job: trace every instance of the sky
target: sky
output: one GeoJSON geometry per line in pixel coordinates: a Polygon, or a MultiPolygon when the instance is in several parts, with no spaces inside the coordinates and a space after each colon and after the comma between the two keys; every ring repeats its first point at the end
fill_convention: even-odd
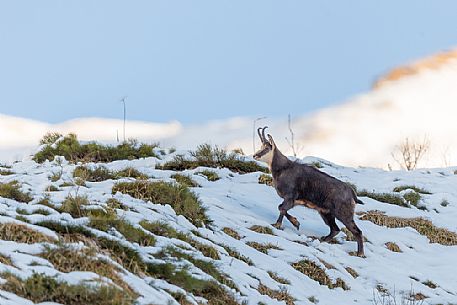
{"type": "Polygon", "coordinates": [[[326,106],[340,103],[354,95],[369,90],[374,80],[397,65],[457,46],[457,1],[267,1],[263,0],[241,1],[116,1],[112,0],[60,1],[0,1],[0,113],[55,123],[79,117],[122,118],[122,97],[127,96],[127,119],[160,122],[176,120],[188,124],[239,116],[253,116],[286,117],[288,113],[301,115],[326,106]]]}

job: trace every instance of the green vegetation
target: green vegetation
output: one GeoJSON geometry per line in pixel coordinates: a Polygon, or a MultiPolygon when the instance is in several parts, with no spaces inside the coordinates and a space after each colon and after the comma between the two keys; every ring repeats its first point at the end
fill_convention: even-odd
{"type": "Polygon", "coordinates": [[[321,285],[325,285],[332,289],[340,287],[345,290],[349,289],[343,280],[338,278],[334,283],[332,281],[321,267],[312,261],[308,260],[309,259],[305,259],[298,262],[292,264],[292,267],[310,278],[316,281],[321,285]]]}
{"type": "Polygon", "coordinates": [[[214,147],[209,144],[203,144],[198,146],[196,150],[190,152],[192,159],[188,159],[181,155],[176,155],[173,160],[165,163],[162,167],[162,169],[169,170],[174,170],[181,171],[187,169],[193,169],[201,166],[215,168],[224,167],[241,174],[260,171],[261,172],[268,172],[267,168],[259,165],[253,161],[244,161],[243,158],[235,153],[228,153],[227,151],[216,146],[214,147]]]}
{"type": "Polygon", "coordinates": [[[265,174],[261,174],[258,179],[258,183],[260,184],[264,184],[269,186],[273,186],[273,179],[271,175],[265,174]]]}
{"type": "Polygon", "coordinates": [[[39,143],[41,145],[51,145],[55,143],[59,138],[63,136],[63,135],[57,132],[47,132],[42,138],[39,143]]]}
{"type": "Polygon", "coordinates": [[[170,177],[176,180],[176,182],[177,182],[182,185],[188,187],[200,187],[200,185],[196,182],[188,175],[178,174],[179,173],[171,175],[173,176],[170,177]]]}
{"type": "Polygon", "coordinates": [[[83,217],[87,216],[87,210],[83,207],[89,205],[89,201],[87,197],[88,196],[82,196],[78,195],[72,196],[70,193],[63,202],[61,206],[58,210],[62,213],[64,212],[70,214],[72,217],[77,218],[83,217]]]}
{"type": "Polygon", "coordinates": [[[432,193],[422,188],[417,187],[413,185],[404,185],[402,186],[398,186],[393,189],[393,192],[401,192],[401,191],[410,189],[416,192],[416,193],[425,194],[430,194],[432,193]]]}
{"type": "Polygon", "coordinates": [[[433,225],[431,221],[418,217],[414,218],[409,218],[393,217],[385,215],[383,212],[377,211],[370,211],[366,213],[363,213],[360,219],[363,220],[368,220],[376,224],[381,226],[385,226],[391,228],[398,228],[409,227],[413,228],[420,234],[428,237],[431,243],[438,243],[443,245],[452,246],[457,245],[457,233],[448,230],[443,228],[439,228],[433,225]]]}
{"type": "Polygon", "coordinates": [[[30,195],[21,191],[20,188],[21,186],[17,180],[6,183],[0,183],[0,197],[11,199],[20,202],[28,203],[29,202],[33,199],[30,195]]]}
{"type": "Polygon", "coordinates": [[[42,233],[32,229],[26,225],[19,224],[15,223],[0,223],[0,240],[14,241],[14,242],[31,244],[35,243],[48,242],[55,242],[52,238],[42,233]]]}
{"type": "Polygon", "coordinates": [[[52,161],[55,156],[64,156],[66,160],[74,163],[79,162],[109,162],[117,160],[134,159],[149,157],[157,157],[153,149],[158,145],[140,144],[135,140],[130,140],[116,146],[111,146],[99,144],[93,142],[85,144],[80,144],[75,134],[69,134],[59,141],[50,143],[52,140],[56,140],[55,137],[49,137],[45,136],[42,140],[45,146],[40,151],[34,155],[33,160],[39,163],[41,163],[47,160],[52,161]]]}
{"type": "Polygon", "coordinates": [[[421,195],[418,193],[414,191],[412,191],[405,193],[403,196],[406,201],[407,202],[412,205],[417,206],[421,198],[421,195]]]}
{"type": "Polygon", "coordinates": [[[381,193],[369,192],[365,190],[363,190],[359,192],[358,191],[357,196],[362,197],[367,197],[371,198],[380,202],[396,205],[404,207],[409,207],[409,206],[401,196],[395,194],[385,193],[381,193]]]}
{"type": "Polygon", "coordinates": [[[204,170],[197,173],[198,174],[202,175],[206,177],[208,181],[212,181],[213,182],[219,180],[220,178],[216,172],[214,171],[208,170],[204,170]]]}
{"type": "Polygon", "coordinates": [[[129,167],[119,171],[111,171],[103,166],[99,166],[94,169],[92,169],[86,166],[77,166],[73,173],[73,177],[83,179],[84,181],[95,182],[99,182],[104,181],[110,179],[117,179],[126,177],[138,179],[146,179],[149,177],[134,168],[129,167]]]}
{"type": "Polygon", "coordinates": [[[5,176],[14,174],[15,173],[9,170],[1,169],[0,170],[0,175],[5,176]]]}
{"type": "Polygon", "coordinates": [[[240,254],[240,253],[233,248],[224,245],[220,245],[226,250],[229,255],[230,256],[237,259],[242,261],[251,266],[255,265],[254,264],[252,260],[250,258],[240,254]]]}
{"type": "Polygon", "coordinates": [[[53,277],[42,274],[35,273],[30,277],[24,280],[10,273],[3,273],[1,276],[7,281],[0,285],[0,289],[10,292],[36,303],[47,302],[54,302],[69,305],[91,304],[106,305],[126,305],[133,304],[134,300],[131,295],[113,285],[92,285],[84,284],[72,285],[58,281],[53,277]]]}
{"type": "Polygon", "coordinates": [[[195,225],[200,227],[204,225],[210,224],[210,220],[206,214],[204,208],[196,195],[188,189],[188,187],[165,182],[136,181],[134,182],[123,182],[115,184],[112,190],[112,193],[120,192],[141,200],[148,201],[158,204],[168,204],[175,210],[176,214],[185,216],[187,219],[195,225]]]}

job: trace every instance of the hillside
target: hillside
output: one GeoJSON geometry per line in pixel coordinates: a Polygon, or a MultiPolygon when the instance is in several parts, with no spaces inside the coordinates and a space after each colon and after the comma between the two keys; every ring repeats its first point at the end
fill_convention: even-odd
{"type": "MultiPolygon", "coordinates": [[[[154,157],[100,163],[73,164],[61,158],[39,163],[29,159],[0,168],[0,270],[2,281],[0,285],[0,305],[34,304],[26,298],[41,302],[58,301],[73,304],[84,297],[98,304],[193,304],[201,303],[222,304],[390,304],[374,300],[395,292],[398,305],[403,293],[416,299],[410,304],[457,304],[457,273],[454,266],[457,253],[457,213],[456,168],[389,172],[377,169],[343,167],[317,158],[306,158],[301,161],[312,164],[325,172],[356,186],[364,205],[356,205],[357,221],[366,238],[364,259],[351,255],[357,245],[342,231],[332,243],[322,243],[316,238],[327,234],[327,227],[315,211],[298,207],[290,212],[302,223],[298,232],[285,220],[281,231],[271,227],[278,214],[277,207],[280,201],[273,188],[258,181],[266,174],[256,171],[242,174],[225,168],[198,167],[177,172],[163,167],[169,161],[195,158],[195,152],[162,150],[154,147],[154,157]],[[146,194],[148,183],[161,183],[181,187],[176,195],[164,186],[155,194],[146,194]],[[210,222],[192,208],[187,186],[199,199],[210,222]],[[161,205],[165,194],[173,196],[173,206],[180,207],[179,216],[170,205],[161,205]],[[189,176],[191,181],[175,174],[189,176]],[[108,169],[92,172],[101,167],[108,169]]],[[[238,157],[247,162],[253,159],[238,157]]]]}

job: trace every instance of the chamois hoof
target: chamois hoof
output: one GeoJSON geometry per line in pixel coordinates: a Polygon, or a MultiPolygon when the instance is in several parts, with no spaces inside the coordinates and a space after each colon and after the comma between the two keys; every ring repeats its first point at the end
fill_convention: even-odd
{"type": "Polygon", "coordinates": [[[273,223],[275,224],[270,224],[277,229],[281,229],[281,223],[273,223]]]}
{"type": "Polygon", "coordinates": [[[293,222],[292,224],[298,231],[300,227],[300,224],[297,220],[296,222],[293,222]]]}

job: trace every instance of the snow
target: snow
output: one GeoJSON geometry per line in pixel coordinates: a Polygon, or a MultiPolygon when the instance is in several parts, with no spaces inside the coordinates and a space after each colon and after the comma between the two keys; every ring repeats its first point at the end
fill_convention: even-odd
{"type": "MultiPolygon", "coordinates": [[[[355,220],[368,240],[365,244],[366,258],[352,256],[348,253],[356,250],[356,243],[345,239],[345,233],[340,233],[336,238],[337,244],[323,243],[314,238],[328,234],[328,228],[314,210],[298,207],[290,211],[302,224],[298,231],[285,219],[282,230],[271,227],[275,235],[260,234],[248,229],[253,225],[269,226],[278,216],[277,206],[281,201],[272,187],[257,183],[260,172],[241,175],[225,169],[210,169],[217,172],[221,179],[212,183],[196,174],[201,168],[183,172],[192,176],[202,187],[193,189],[207,209],[207,213],[214,222],[210,228],[197,228],[182,216],[178,216],[171,207],[135,199],[121,193],[110,194],[115,181],[111,180],[95,183],[87,183],[87,187],[65,187],[56,192],[48,192],[51,202],[57,205],[69,194],[87,195],[91,205],[104,207],[107,199],[114,197],[128,207],[129,211],[118,210],[118,215],[136,225],[142,220],[162,220],[177,230],[191,234],[199,242],[211,245],[218,250],[222,259],[214,261],[220,270],[227,274],[235,283],[240,292],[233,291],[240,303],[244,301],[248,304],[286,304],[260,294],[256,288],[260,283],[276,290],[284,288],[296,299],[295,304],[311,304],[309,297],[315,297],[321,305],[346,304],[372,304],[373,292],[379,284],[391,291],[408,292],[411,288],[427,296],[426,304],[453,303],[457,302],[457,269],[455,262],[457,247],[430,243],[428,239],[411,228],[388,228],[376,225],[368,221],[355,220]],[[340,288],[330,289],[309,278],[291,267],[291,263],[297,262],[307,258],[323,268],[332,280],[341,279],[351,288],[346,291],[340,288]],[[245,244],[249,241],[274,244],[282,250],[269,250],[266,255],[245,244]],[[254,262],[253,267],[230,256],[221,245],[228,246],[254,262]],[[268,274],[269,270],[290,281],[290,285],[277,283],[268,274]],[[222,232],[223,227],[229,227],[237,231],[242,238],[237,240],[222,232]],[[385,246],[385,242],[396,242],[403,252],[397,253],[389,251],[385,246]],[[355,279],[346,271],[346,267],[352,267],[360,275],[355,279]],[[423,284],[428,279],[439,286],[433,289],[423,284]],[[322,261],[332,265],[335,269],[326,269],[322,261]]],[[[359,198],[366,204],[356,206],[356,212],[379,210],[390,216],[421,217],[431,220],[434,225],[457,232],[457,197],[455,168],[423,169],[409,172],[403,171],[387,171],[371,168],[355,168],[339,166],[321,159],[307,157],[302,162],[319,162],[324,166],[321,170],[344,181],[354,183],[358,189],[380,192],[391,192],[395,186],[412,185],[426,189],[433,194],[422,196],[421,202],[428,210],[395,206],[364,197],[359,198]],[[446,206],[440,205],[444,198],[450,203],[446,206]]],[[[39,208],[47,208],[38,204],[39,198],[43,198],[45,188],[50,184],[58,185],[65,181],[73,181],[72,173],[76,165],[56,161],[39,164],[29,160],[12,164],[11,170],[16,174],[8,176],[0,176],[1,183],[17,180],[23,184],[23,190],[29,191],[35,198],[31,203],[25,204],[0,197],[0,223],[13,222],[24,224],[51,237],[58,238],[51,230],[32,224],[42,220],[87,224],[87,218],[74,219],[68,214],[53,213],[49,215],[23,215],[31,224],[15,220],[17,207],[32,213],[39,208]],[[58,171],[63,173],[61,179],[53,184],[48,177],[58,171]]],[[[0,264],[0,271],[8,271],[23,277],[30,276],[34,272],[43,272],[50,275],[57,275],[59,280],[75,283],[96,278],[95,273],[85,272],[61,273],[46,260],[37,256],[43,249],[43,245],[37,244],[28,245],[7,241],[0,241],[0,254],[10,257],[15,267],[0,264]]],[[[121,276],[140,296],[138,304],[176,304],[169,292],[185,292],[180,288],[161,280],[135,275],[122,268],[121,276]]],[[[104,165],[113,170],[134,167],[151,177],[153,181],[174,181],[169,177],[176,172],[156,169],[156,165],[170,159],[173,155],[165,155],[163,160],[152,158],[128,161],[117,161],[104,165]]],[[[183,245],[182,241],[158,236],[156,246],[144,247],[130,243],[118,235],[94,231],[98,235],[120,240],[126,245],[137,249],[145,260],[152,260],[152,255],[170,244],[183,245]]],[[[28,305],[33,303],[6,292],[0,290],[0,304],[28,305]]],[[[202,270],[192,266],[191,271],[198,277],[209,278],[202,270]]],[[[201,259],[212,260],[193,250],[186,250],[191,254],[201,259]]],[[[194,303],[200,299],[188,296],[194,303]]]]}

